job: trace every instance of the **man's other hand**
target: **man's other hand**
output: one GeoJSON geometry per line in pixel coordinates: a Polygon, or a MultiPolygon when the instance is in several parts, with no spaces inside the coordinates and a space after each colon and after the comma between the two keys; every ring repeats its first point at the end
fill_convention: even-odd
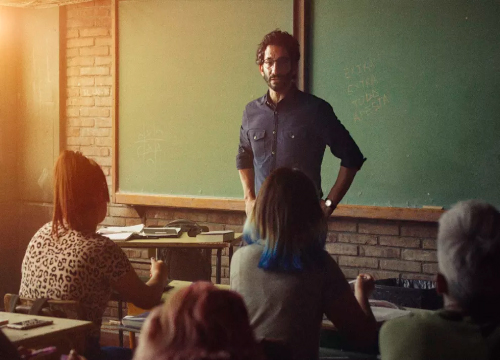
{"type": "Polygon", "coordinates": [[[254,208],[255,204],[255,199],[247,199],[249,200],[245,200],[245,209],[246,215],[248,218],[251,214],[254,208]]]}

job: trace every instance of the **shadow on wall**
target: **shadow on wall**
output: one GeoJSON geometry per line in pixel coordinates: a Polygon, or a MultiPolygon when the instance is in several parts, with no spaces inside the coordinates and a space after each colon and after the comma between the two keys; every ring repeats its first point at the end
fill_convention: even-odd
{"type": "MultiPolygon", "coordinates": [[[[174,279],[188,281],[196,281],[200,280],[211,281],[211,250],[203,249],[160,249],[159,257],[165,261],[169,269],[169,278],[174,279]]],[[[213,275],[215,276],[215,271],[213,275]]]]}
{"type": "MultiPolygon", "coordinates": [[[[3,299],[4,293],[18,293],[21,279],[21,266],[25,251],[31,239],[36,232],[42,225],[51,220],[52,210],[52,206],[48,205],[9,202],[2,206],[2,211],[5,215],[0,217],[0,227],[2,230],[2,237],[0,241],[0,299],[3,299]]],[[[1,306],[0,310],[3,310],[1,306]]]]}

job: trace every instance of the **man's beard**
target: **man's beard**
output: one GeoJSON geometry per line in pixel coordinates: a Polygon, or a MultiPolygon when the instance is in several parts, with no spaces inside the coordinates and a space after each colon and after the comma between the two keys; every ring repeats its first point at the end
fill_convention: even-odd
{"type": "Polygon", "coordinates": [[[270,77],[266,74],[264,72],[264,79],[270,88],[275,91],[278,92],[285,90],[291,83],[293,79],[292,71],[294,70],[290,69],[288,73],[280,75],[273,75],[270,77]],[[281,81],[273,83],[272,80],[274,79],[278,79],[281,81]]]}

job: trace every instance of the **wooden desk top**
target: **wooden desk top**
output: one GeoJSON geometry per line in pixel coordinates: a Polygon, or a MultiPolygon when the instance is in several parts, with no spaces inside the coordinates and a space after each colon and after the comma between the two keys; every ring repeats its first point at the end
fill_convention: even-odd
{"type": "MultiPolygon", "coordinates": [[[[373,306],[372,308],[376,321],[380,324],[389,319],[405,315],[413,311],[429,311],[420,309],[407,308],[403,310],[378,307],[373,306]]],[[[187,281],[173,280],[168,285],[173,287],[162,294],[162,302],[164,303],[170,300],[173,295],[179,290],[192,284],[192,282],[187,281]]],[[[128,315],[135,316],[149,310],[139,308],[130,303],[127,304],[128,310],[128,315]]],[[[325,318],[322,322],[322,329],[327,330],[337,330],[331,321],[325,318]]],[[[213,284],[218,288],[226,290],[230,290],[230,286],[222,284],[213,284]]]]}
{"type": "MultiPolygon", "coordinates": [[[[162,295],[162,303],[167,302],[175,293],[181,289],[186,287],[192,284],[192,282],[187,281],[173,280],[167,285],[173,287],[166,291],[162,295]]],[[[127,303],[127,314],[133,316],[138,315],[146,311],[151,309],[144,309],[137,307],[131,303],[127,303]]],[[[219,284],[214,284],[217,288],[226,290],[230,289],[229,285],[219,284]]]]}
{"type": "MultiPolygon", "coordinates": [[[[164,302],[168,300],[172,297],[172,295],[183,288],[190,286],[193,283],[189,281],[173,280],[167,285],[173,287],[167,291],[164,292],[162,296],[162,301],[164,302]]],[[[221,284],[214,284],[214,286],[222,290],[230,290],[230,286],[229,285],[221,284]]]]}
{"type": "Polygon", "coordinates": [[[239,244],[242,238],[242,233],[235,233],[235,239],[227,242],[217,242],[197,241],[195,237],[189,237],[187,233],[183,233],[179,238],[168,238],[146,239],[139,239],[120,241],[114,241],[118,246],[124,248],[199,248],[215,249],[218,248],[225,248],[239,244]]]}
{"type": "MultiPolygon", "coordinates": [[[[374,315],[376,322],[381,326],[385,321],[402,316],[407,315],[415,310],[408,308],[403,310],[401,309],[395,309],[383,307],[375,306],[371,306],[372,311],[374,315]]],[[[322,328],[329,330],[336,330],[336,328],[332,322],[327,319],[322,319],[322,328]]],[[[415,309],[417,310],[421,310],[423,309],[415,309]]]]}
{"type": "Polygon", "coordinates": [[[28,344],[32,344],[35,342],[46,342],[52,339],[57,340],[60,336],[72,333],[79,333],[86,332],[92,329],[94,325],[92,322],[79,320],[48,317],[4,312],[0,312],[0,319],[8,319],[9,323],[13,323],[36,318],[43,320],[52,320],[53,324],[36,328],[24,330],[11,329],[4,326],[2,328],[3,333],[7,336],[9,340],[17,346],[28,344]]]}

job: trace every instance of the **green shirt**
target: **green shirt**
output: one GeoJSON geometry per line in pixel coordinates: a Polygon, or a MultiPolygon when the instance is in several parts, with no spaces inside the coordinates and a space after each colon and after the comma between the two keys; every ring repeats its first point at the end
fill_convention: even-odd
{"type": "Polygon", "coordinates": [[[480,326],[476,324],[468,317],[464,317],[460,313],[444,310],[433,312],[419,312],[389,321],[382,326],[379,339],[381,356],[381,360],[398,360],[402,359],[409,360],[481,360],[500,359],[499,345],[500,341],[500,326],[486,336],[482,335],[480,326]]]}

